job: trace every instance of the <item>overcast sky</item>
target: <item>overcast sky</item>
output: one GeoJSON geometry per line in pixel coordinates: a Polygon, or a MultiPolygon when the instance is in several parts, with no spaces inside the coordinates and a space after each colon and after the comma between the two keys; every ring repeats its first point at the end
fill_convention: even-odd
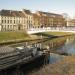
{"type": "Polygon", "coordinates": [[[23,8],[32,10],[33,11],[39,10],[52,12],[57,13],[67,13],[71,16],[75,15],[75,0],[0,0],[0,9],[6,9],[19,10],[23,9],[23,8]]]}

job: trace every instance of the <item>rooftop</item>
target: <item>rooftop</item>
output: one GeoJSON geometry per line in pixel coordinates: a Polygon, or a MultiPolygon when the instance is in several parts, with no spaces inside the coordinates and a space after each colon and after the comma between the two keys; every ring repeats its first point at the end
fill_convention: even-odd
{"type": "Polygon", "coordinates": [[[25,17],[25,16],[22,11],[18,11],[10,10],[4,10],[4,9],[0,11],[0,15],[5,16],[18,17],[25,17]]]}
{"type": "Polygon", "coordinates": [[[51,17],[64,17],[60,14],[57,14],[48,12],[38,11],[37,12],[37,13],[44,14],[51,17]]]}
{"type": "Polygon", "coordinates": [[[32,14],[30,10],[23,9],[24,12],[29,15],[33,15],[32,14]]]}

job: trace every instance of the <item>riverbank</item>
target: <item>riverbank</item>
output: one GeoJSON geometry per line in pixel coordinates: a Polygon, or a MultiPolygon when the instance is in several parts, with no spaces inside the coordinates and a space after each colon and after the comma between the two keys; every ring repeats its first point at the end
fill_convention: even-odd
{"type": "Polygon", "coordinates": [[[51,36],[62,37],[63,36],[74,35],[75,33],[67,32],[44,32],[40,33],[36,33],[36,35],[42,35],[51,36]]]}
{"type": "Polygon", "coordinates": [[[75,56],[68,56],[66,57],[62,60],[57,62],[57,63],[44,66],[45,67],[41,68],[37,71],[33,72],[27,75],[75,75],[75,56]]]}
{"type": "Polygon", "coordinates": [[[15,43],[22,42],[31,41],[45,39],[46,38],[47,39],[48,38],[59,37],[63,36],[74,35],[74,33],[72,34],[73,33],[68,33],[64,32],[66,33],[62,32],[48,32],[40,33],[32,35],[27,34],[27,33],[22,31],[12,32],[13,31],[9,32],[10,31],[6,32],[0,32],[0,45],[7,44],[15,43]],[[41,37],[41,35],[42,35],[42,36],[41,37]]]}
{"type": "Polygon", "coordinates": [[[13,31],[9,32],[10,31],[6,32],[0,32],[0,45],[4,45],[16,43],[22,42],[31,41],[38,40],[45,39],[45,37],[40,38],[39,36],[35,35],[30,35],[25,32],[21,31],[17,32],[11,32],[13,31]]]}
{"type": "MultiPolygon", "coordinates": [[[[64,72],[64,69],[66,66],[68,70],[68,67],[67,67],[67,62],[69,62],[69,60],[71,60],[72,58],[70,56],[66,56],[66,58],[62,60],[61,58],[61,61],[60,60],[58,61],[55,64],[53,63],[52,64],[44,65],[45,66],[39,69],[38,71],[35,70],[35,71],[32,72],[29,75],[63,75],[64,74],[64,75],[70,75],[70,74],[65,74],[63,73],[64,72]],[[62,62],[63,64],[61,64],[62,62]],[[67,58],[67,57],[69,57],[67,58]],[[69,58],[71,58],[69,59],[69,58]],[[64,68],[62,69],[62,68],[64,68]],[[63,63],[64,62],[64,63],[63,63]],[[63,65],[63,66],[62,65],[63,65]],[[60,66],[60,67],[59,66],[60,66]],[[62,67],[61,67],[62,66],[62,67]],[[61,72],[61,73],[60,73],[61,72]]],[[[54,50],[57,56],[55,56],[57,58],[57,57],[60,57],[57,54],[59,54],[59,53],[56,53],[56,51],[55,50],[59,50],[59,48],[63,48],[64,47],[64,50],[69,50],[72,47],[73,50],[75,47],[73,47],[73,45],[75,40],[74,40],[75,39],[75,34],[74,37],[73,36],[71,36],[67,38],[67,37],[62,37],[61,38],[59,37],[59,38],[56,38],[55,39],[53,38],[52,39],[50,38],[44,42],[40,42],[41,43],[41,46],[45,47],[45,44],[47,48],[49,46],[51,50],[54,50]],[[68,46],[68,49],[67,49],[66,44],[68,46]],[[72,46],[70,46],[72,44],[72,46]],[[64,47],[65,46],[65,47],[64,47]]],[[[32,42],[30,41],[31,38],[37,42],[36,38],[38,39],[38,41],[41,41],[42,38],[44,39],[43,36],[37,36],[37,35],[29,35],[26,37],[24,36],[25,37],[25,40],[23,39],[21,41],[18,40],[19,42],[22,42],[22,46],[24,41],[30,41],[30,42],[28,42],[29,43],[28,45],[30,44],[30,42],[32,43],[33,41],[32,42]],[[28,38],[28,37],[30,37],[28,38]],[[27,38],[27,39],[26,39],[27,38]],[[29,40],[28,40],[29,39],[29,40]],[[40,40],[39,39],[40,39],[40,40]]],[[[70,63],[68,63],[68,66],[72,63],[72,61],[70,63]]],[[[73,58],[74,61],[75,57],[73,58]]],[[[65,36],[68,36],[68,35],[65,35],[65,36]]],[[[52,52],[53,54],[54,52],[52,52]]],[[[61,54],[62,56],[63,54],[61,54]]],[[[42,41],[44,41],[42,40],[42,41]]],[[[66,52],[68,52],[66,51],[66,52]]],[[[73,53],[75,53],[73,52],[73,53]]],[[[54,59],[52,58],[52,59],[54,59]]],[[[22,71],[22,72],[24,72],[22,71]]],[[[72,34],[71,34],[72,35],[72,34]]],[[[50,37],[51,37],[51,36],[50,37]]],[[[16,39],[17,40],[17,39],[16,39]]],[[[15,42],[14,42],[15,43],[15,42]]],[[[18,44],[18,43],[17,43],[18,44]]],[[[25,44],[24,44],[25,45],[25,44]]],[[[20,45],[21,46],[21,45],[20,45]]],[[[63,50],[63,49],[62,50],[63,50]]],[[[51,52],[51,51],[50,51],[51,52]]],[[[65,55],[65,54],[64,55],[65,55]]],[[[73,56],[72,56],[73,57],[73,56]]],[[[41,61],[40,61],[41,62],[41,61]]],[[[75,63],[75,62],[74,63],[75,63]]]]}

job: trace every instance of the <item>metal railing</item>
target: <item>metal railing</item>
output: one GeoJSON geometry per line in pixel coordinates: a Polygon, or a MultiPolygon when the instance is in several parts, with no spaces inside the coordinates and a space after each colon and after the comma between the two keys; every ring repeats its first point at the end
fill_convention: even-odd
{"type": "Polygon", "coordinates": [[[29,34],[42,32],[54,31],[65,32],[74,32],[75,34],[75,27],[46,27],[44,28],[31,28],[26,31],[29,33],[29,34]]]}

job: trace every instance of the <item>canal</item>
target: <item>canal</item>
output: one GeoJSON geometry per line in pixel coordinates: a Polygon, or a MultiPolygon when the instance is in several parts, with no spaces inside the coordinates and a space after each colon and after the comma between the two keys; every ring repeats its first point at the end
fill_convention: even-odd
{"type": "Polygon", "coordinates": [[[47,49],[50,50],[49,56],[48,57],[43,59],[42,57],[35,59],[35,60],[28,63],[22,65],[18,67],[18,65],[16,68],[12,68],[4,70],[0,72],[0,75],[28,75],[28,73],[38,70],[44,66],[57,63],[57,62],[62,60],[63,59],[68,56],[72,56],[75,55],[75,35],[70,36],[62,37],[50,39],[42,40],[38,41],[40,40],[37,41],[25,42],[17,44],[12,45],[13,47],[16,46],[27,45],[31,45],[39,47],[43,49],[47,49]],[[45,62],[46,58],[48,60],[49,61],[45,62]]]}

